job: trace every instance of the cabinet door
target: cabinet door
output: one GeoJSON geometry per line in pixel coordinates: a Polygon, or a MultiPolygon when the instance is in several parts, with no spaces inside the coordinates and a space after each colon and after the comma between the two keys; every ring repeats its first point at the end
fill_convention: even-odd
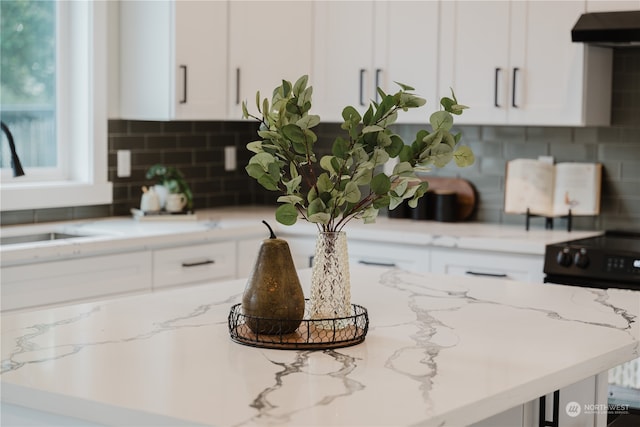
{"type": "MultiPolygon", "coordinates": [[[[586,96],[583,89],[587,83],[587,73],[595,73],[597,69],[585,67],[587,45],[580,43],[572,43],[570,34],[571,29],[585,9],[584,3],[572,1],[531,1],[527,2],[512,2],[512,23],[524,37],[512,34],[511,59],[511,94],[509,116],[509,124],[560,125],[583,125],[586,119],[583,115],[586,96]]],[[[605,86],[611,83],[603,80],[596,86],[605,86]]],[[[611,102],[608,98],[599,102],[606,105],[611,102]]]]}
{"type": "Polygon", "coordinates": [[[2,286],[1,291],[2,311],[97,298],[109,295],[140,291],[151,291],[151,256],[150,251],[120,254],[8,267],[1,268],[2,286]]]}
{"type": "Polygon", "coordinates": [[[181,120],[209,120],[226,118],[227,78],[226,74],[227,40],[227,3],[223,1],[183,1],[175,1],[175,29],[174,96],[175,118],[181,120]]]}
{"type": "Polygon", "coordinates": [[[255,105],[255,93],[261,91],[261,97],[271,98],[272,91],[284,79],[294,82],[299,76],[312,74],[312,3],[308,1],[295,2],[279,1],[253,1],[231,0],[229,4],[229,61],[228,65],[229,85],[228,89],[229,119],[240,120],[242,116],[241,102],[247,100],[251,107],[255,105]]]}
{"type": "Polygon", "coordinates": [[[362,113],[375,94],[373,90],[375,74],[373,67],[373,42],[374,2],[366,1],[315,1],[314,6],[314,69],[310,80],[314,86],[313,103],[313,113],[320,115],[323,121],[342,122],[342,110],[347,106],[353,106],[362,113]]]}
{"type": "Polygon", "coordinates": [[[144,120],[208,120],[225,118],[227,83],[226,73],[227,39],[227,2],[175,1],[126,1],[120,3],[120,113],[122,118],[144,120]]]}
{"type": "Polygon", "coordinates": [[[431,250],[431,272],[463,276],[480,277],[484,276],[530,282],[537,282],[542,283],[544,279],[543,268],[544,261],[542,255],[520,255],[495,252],[480,252],[461,249],[435,249],[431,250]]]}
{"type": "Polygon", "coordinates": [[[377,41],[375,50],[376,56],[383,56],[382,60],[375,61],[383,65],[375,67],[380,85],[387,93],[392,93],[400,89],[394,82],[404,83],[415,88],[415,93],[427,100],[427,106],[398,114],[398,122],[419,123],[427,123],[431,112],[439,110],[439,97],[444,95],[449,96],[450,92],[447,87],[445,94],[438,94],[438,36],[439,2],[390,1],[376,3],[376,14],[385,17],[386,31],[375,30],[376,34],[386,34],[384,41],[377,41]]]}
{"type": "Polygon", "coordinates": [[[509,29],[510,3],[499,1],[448,1],[441,3],[442,12],[441,43],[441,61],[439,93],[443,95],[453,88],[460,103],[471,107],[455,119],[458,124],[470,123],[479,124],[506,124],[509,98],[510,76],[508,56],[510,34],[509,29]]]}
{"type": "Polygon", "coordinates": [[[617,11],[640,10],[640,0],[587,0],[587,12],[608,12],[617,11]]]}

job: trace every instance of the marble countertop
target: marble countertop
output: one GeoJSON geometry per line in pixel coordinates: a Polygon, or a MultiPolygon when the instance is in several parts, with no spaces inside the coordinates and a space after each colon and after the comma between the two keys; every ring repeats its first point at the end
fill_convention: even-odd
{"type": "MultiPolygon", "coordinates": [[[[4,245],[0,248],[0,264],[4,266],[121,252],[243,238],[264,238],[266,229],[260,222],[264,219],[268,220],[281,237],[294,236],[315,236],[317,229],[315,225],[301,221],[290,227],[279,225],[274,218],[274,209],[266,207],[236,207],[204,210],[197,212],[197,221],[139,221],[129,217],[115,217],[90,220],[1,227],[2,237],[53,231],[80,235],[84,237],[41,242],[4,245]]],[[[403,219],[390,219],[381,215],[375,224],[365,224],[357,220],[351,221],[346,229],[350,239],[440,247],[487,250],[536,255],[543,255],[546,244],[598,235],[599,231],[583,231],[549,230],[533,227],[527,232],[523,226],[492,224],[472,222],[449,223],[403,219]]]]}
{"type": "MultiPolygon", "coordinates": [[[[111,425],[135,424],[244,426],[257,425],[331,425],[335,426],[408,425],[465,426],[640,356],[640,292],[523,283],[487,278],[471,278],[411,273],[396,269],[356,266],[351,269],[353,302],[368,307],[371,327],[364,343],[351,347],[324,351],[269,350],[240,345],[229,340],[227,318],[231,306],[239,301],[246,281],[239,280],[2,316],[1,380],[3,402],[111,425]]],[[[304,270],[299,273],[307,296],[310,271],[304,270]]]]}

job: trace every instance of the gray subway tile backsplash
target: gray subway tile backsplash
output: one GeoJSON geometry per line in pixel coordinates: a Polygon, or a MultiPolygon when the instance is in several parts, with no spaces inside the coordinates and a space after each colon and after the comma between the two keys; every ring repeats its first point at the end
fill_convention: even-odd
{"type": "MultiPolygon", "coordinates": [[[[449,166],[435,175],[458,176],[472,181],[478,193],[479,204],[473,221],[524,225],[524,217],[516,215],[506,215],[502,212],[505,166],[508,160],[518,157],[536,158],[540,155],[551,155],[558,161],[579,161],[604,163],[601,216],[574,218],[573,224],[576,229],[640,228],[640,48],[615,49],[612,109],[612,125],[607,127],[570,128],[566,127],[478,126],[456,126],[462,132],[464,142],[472,147],[478,159],[477,164],[464,170],[449,166]]],[[[113,183],[114,203],[110,205],[2,212],[2,225],[109,216],[129,215],[131,208],[139,205],[142,186],[151,184],[145,177],[145,172],[151,164],[162,163],[178,167],[188,179],[194,193],[195,209],[233,205],[276,205],[277,194],[264,190],[243,170],[251,154],[245,148],[246,143],[256,139],[256,124],[248,121],[153,122],[149,121],[109,120],[109,178],[113,183]],[[132,176],[127,178],[116,177],[116,151],[123,149],[132,150],[132,176]],[[237,149],[237,170],[224,171],[224,149],[228,145],[237,149]]],[[[322,124],[317,127],[319,152],[329,153],[332,140],[342,133],[339,124],[322,124]]],[[[410,142],[415,135],[417,126],[402,124],[396,126],[395,131],[410,142]]],[[[556,228],[566,227],[566,219],[555,219],[556,228]]],[[[534,220],[531,227],[544,227],[543,219],[534,220]]]]}

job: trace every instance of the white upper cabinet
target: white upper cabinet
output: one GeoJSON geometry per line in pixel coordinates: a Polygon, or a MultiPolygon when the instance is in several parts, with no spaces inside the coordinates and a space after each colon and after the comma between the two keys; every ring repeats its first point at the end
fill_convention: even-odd
{"type": "Polygon", "coordinates": [[[284,79],[294,82],[299,76],[311,74],[312,64],[312,3],[308,1],[256,1],[230,0],[229,5],[229,55],[228,68],[229,82],[228,91],[229,119],[234,120],[242,119],[241,101],[248,101],[251,112],[255,110],[255,93],[261,91],[261,97],[271,99],[272,90],[284,79]]]}
{"type": "Polygon", "coordinates": [[[210,120],[226,118],[227,77],[226,72],[227,42],[227,2],[221,1],[210,2],[198,1],[175,0],[171,1],[120,1],[120,103],[121,117],[127,119],[152,120],[210,120]]]}
{"type": "Polygon", "coordinates": [[[640,10],[640,0],[587,0],[587,12],[608,12],[619,11],[640,10]]]}
{"type": "Polygon", "coordinates": [[[611,85],[611,50],[572,42],[570,33],[573,26],[585,9],[585,3],[574,1],[514,1],[508,2],[453,1],[442,3],[443,31],[450,27],[455,36],[452,41],[443,36],[440,89],[450,86],[454,88],[460,102],[470,107],[457,121],[458,123],[566,126],[607,125],[610,119],[611,85]]]}
{"type": "MultiPolygon", "coordinates": [[[[314,112],[326,121],[342,121],[341,110],[349,104],[363,113],[372,100],[379,100],[376,88],[380,87],[387,93],[392,93],[400,88],[393,81],[413,86],[416,94],[426,98],[429,103],[435,102],[437,85],[438,2],[382,1],[315,1],[314,6],[314,69],[310,80],[314,87],[314,112]]],[[[401,121],[424,122],[429,119],[423,108],[398,115],[401,121]]]]}

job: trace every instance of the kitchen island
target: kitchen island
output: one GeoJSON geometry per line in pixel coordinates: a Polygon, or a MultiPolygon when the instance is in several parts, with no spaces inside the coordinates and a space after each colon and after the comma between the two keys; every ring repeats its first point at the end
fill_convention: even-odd
{"type": "MultiPolygon", "coordinates": [[[[410,425],[470,425],[597,374],[640,355],[640,292],[617,290],[601,290],[483,278],[470,278],[410,272],[392,268],[352,266],[352,300],[368,309],[371,324],[365,341],[357,346],[322,351],[272,350],[240,345],[230,340],[226,318],[232,305],[239,302],[246,281],[236,280],[2,316],[2,375],[3,426],[11,422],[11,416],[25,416],[20,407],[30,408],[26,416],[76,418],[97,425],[202,425],[231,426],[266,425],[333,425],[337,426],[410,425]]],[[[299,275],[307,296],[310,270],[302,270],[299,275]]]]}

